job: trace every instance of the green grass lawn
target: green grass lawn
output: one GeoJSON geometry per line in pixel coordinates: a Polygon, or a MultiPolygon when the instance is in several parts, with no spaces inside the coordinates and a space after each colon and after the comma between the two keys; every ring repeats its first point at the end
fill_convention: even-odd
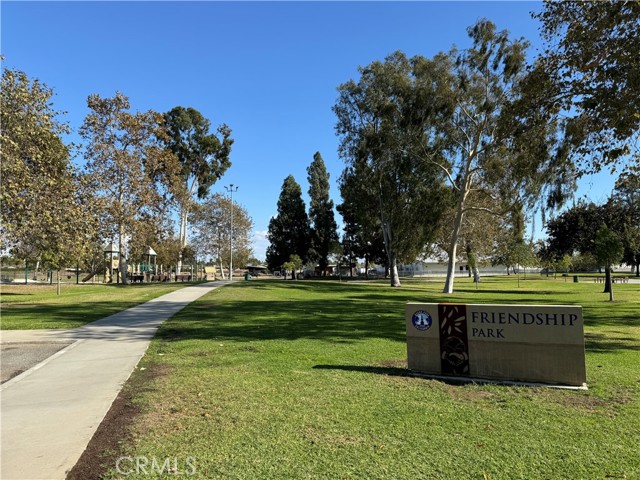
{"type": "MultiPolygon", "coordinates": [[[[484,278],[479,290],[467,279],[456,281],[457,292],[450,296],[441,295],[442,282],[406,281],[402,288],[392,289],[383,284],[261,280],[234,284],[206,295],[163,325],[134,375],[134,380],[145,374],[151,380],[131,393],[143,413],[131,424],[132,437],[123,445],[124,455],[176,460],[178,469],[184,470],[187,457],[194,457],[197,473],[193,478],[219,479],[441,479],[557,479],[640,478],[640,284],[614,285],[618,302],[608,303],[601,284],[565,282],[561,279],[526,279],[518,289],[512,278],[484,278]],[[404,303],[410,301],[493,303],[581,304],[584,308],[588,391],[490,385],[460,385],[406,376],[404,303]]],[[[150,478],[154,475],[133,474],[126,478],[150,478]]],[[[115,469],[106,476],[120,478],[115,469]]]]}
{"type": "Polygon", "coordinates": [[[56,295],[56,285],[2,285],[0,292],[0,329],[6,330],[25,329],[74,328],[118,312],[188,285],[184,283],[166,283],[162,284],[133,284],[125,286],[115,285],[64,285],[61,289],[61,295],[56,295]]]}

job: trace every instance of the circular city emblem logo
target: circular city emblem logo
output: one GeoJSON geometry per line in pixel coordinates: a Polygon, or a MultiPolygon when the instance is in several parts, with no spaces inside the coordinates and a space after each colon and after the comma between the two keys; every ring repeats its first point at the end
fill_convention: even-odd
{"type": "Polygon", "coordinates": [[[427,330],[431,327],[432,323],[432,318],[428,312],[421,310],[414,313],[412,317],[412,323],[415,328],[422,331],[427,330]]]}

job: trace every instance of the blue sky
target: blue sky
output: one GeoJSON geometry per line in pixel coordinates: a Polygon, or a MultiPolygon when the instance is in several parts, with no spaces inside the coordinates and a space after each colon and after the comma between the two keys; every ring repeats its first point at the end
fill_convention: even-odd
{"type": "MultiPolygon", "coordinates": [[[[246,207],[255,222],[255,254],[263,260],[267,242],[263,239],[270,217],[276,214],[276,203],[284,178],[292,173],[307,195],[306,169],[317,150],[321,152],[331,176],[333,201],[340,203],[336,182],[344,166],[337,154],[338,140],[334,132],[335,118],[330,108],[336,101],[338,84],[358,77],[357,67],[382,58],[398,49],[409,55],[431,56],[456,44],[461,49],[469,45],[465,29],[485,16],[515,36],[524,36],[532,43],[531,56],[541,47],[537,22],[528,13],[542,8],[538,2],[9,2],[1,2],[1,49],[7,68],[17,68],[55,89],[54,107],[67,113],[66,120],[77,130],[87,113],[86,98],[91,92],[111,97],[118,89],[130,98],[133,109],[165,112],[178,105],[195,107],[215,125],[226,122],[233,131],[232,166],[212,191],[222,192],[231,182],[240,187],[233,198],[246,207]]],[[[614,182],[607,174],[582,180],[578,196],[587,195],[595,201],[605,200],[614,182]]]]}

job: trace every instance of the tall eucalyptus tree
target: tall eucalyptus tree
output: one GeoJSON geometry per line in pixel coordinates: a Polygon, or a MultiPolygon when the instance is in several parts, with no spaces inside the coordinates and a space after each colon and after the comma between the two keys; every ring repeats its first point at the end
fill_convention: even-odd
{"type": "MultiPolygon", "coordinates": [[[[339,97],[333,109],[338,118],[336,129],[341,141],[339,151],[347,166],[342,178],[343,189],[347,188],[347,181],[359,182],[360,195],[350,195],[343,198],[343,207],[366,216],[375,216],[383,236],[390,272],[390,286],[400,286],[397,268],[398,261],[412,261],[432,239],[445,205],[441,171],[432,163],[423,161],[418,153],[429,152],[435,158],[440,158],[441,143],[433,138],[425,145],[425,139],[437,123],[436,118],[447,110],[447,106],[439,102],[442,96],[435,94],[440,84],[434,81],[442,72],[442,57],[432,61],[419,57],[409,59],[401,52],[395,52],[382,62],[378,61],[359,69],[360,77],[357,81],[351,80],[339,86],[339,97]],[[360,202],[373,207],[369,209],[351,207],[346,202],[360,202]]],[[[360,223],[370,225],[372,220],[362,219],[360,223]]]]}
{"type": "Polygon", "coordinates": [[[168,149],[178,158],[180,165],[179,181],[175,184],[173,194],[179,206],[179,228],[180,250],[177,269],[179,274],[182,264],[182,251],[187,243],[187,234],[189,214],[192,209],[194,198],[202,199],[208,196],[210,187],[222,177],[231,164],[229,157],[233,141],[230,128],[224,124],[220,125],[217,130],[217,135],[210,132],[210,121],[194,108],[186,108],[178,106],[167,112],[164,116],[167,134],[164,138],[164,142],[168,149]]]}
{"type": "Polygon", "coordinates": [[[448,55],[453,69],[445,87],[441,91],[449,100],[452,108],[451,115],[436,127],[446,144],[445,159],[436,158],[428,151],[424,156],[425,160],[438,166],[448,178],[455,195],[455,214],[447,253],[449,257],[444,293],[453,293],[458,243],[466,214],[472,211],[480,211],[502,216],[513,210],[515,205],[531,207],[538,203],[543,192],[548,192],[552,203],[557,203],[572,192],[574,181],[572,165],[568,161],[558,137],[558,125],[554,120],[554,112],[537,97],[542,90],[536,82],[535,67],[528,76],[525,56],[527,42],[522,39],[511,40],[507,31],[497,31],[495,25],[486,19],[467,29],[473,43],[470,49],[462,51],[453,50],[448,55]],[[487,202],[499,208],[485,207],[487,202]]]}

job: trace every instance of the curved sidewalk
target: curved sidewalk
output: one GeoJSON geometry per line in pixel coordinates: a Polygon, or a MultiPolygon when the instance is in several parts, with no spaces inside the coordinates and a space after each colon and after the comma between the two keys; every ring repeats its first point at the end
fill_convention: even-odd
{"type": "Polygon", "coordinates": [[[1,479],[6,480],[20,479],[37,480],[64,479],[67,471],[74,466],[124,384],[143,355],[160,325],[190,303],[227,282],[210,282],[178,290],[84,326],[70,330],[23,331],[2,331],[2,342],[34,342],[69,343],[64,348],[39,364],[15,377],[0,386],[1,458],[1,479]]]}

